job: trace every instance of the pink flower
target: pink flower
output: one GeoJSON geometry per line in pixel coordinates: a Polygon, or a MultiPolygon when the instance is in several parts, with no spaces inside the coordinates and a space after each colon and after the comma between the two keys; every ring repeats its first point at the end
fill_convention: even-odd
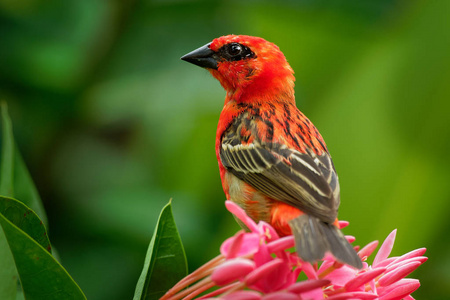
{"type": "MultiPolygon", "coordinates": [[[[396,229],[387,237],[377,253],[371,267],[366,261],[379,244],[376,240],[359,250],[358,254],[363,262],[363,269],[357,270],[337,262],[331,255],[327,255],[322,262],[314,265],[302,261],[292,249],[295,245],[293,236],[280,237],[270,225],[264,222],[255,223],[239,206],[230,201],[226,201],[226,208],[248,227],[249,232],[240,231],[225,241],[220,248],[221,254],[179,282],[161,298],[162,300],[193,299],[201,294],[207,293],[197,299],[228,299],[295,300],[307,300],[326,299],[330,300],[347,299],[371,299],[390,300],[397,299],[414,299],[409,295],[421,285],[418,280],[404,278],[428,259],[423,256],[425,248],[415,250],[398,257],[389,257],[395,241],[396,229]],[[306,274],[307,280],[298,281],[300,273],[306,274]],[[210,293],[206,292],[214,287],[220,287],[210,293]]],[[[341,228],[347,226],[348,222],[340,221],[341,228]]],[[[348,236],[348,241],[353,242],[356,238],[348,236]]]]}

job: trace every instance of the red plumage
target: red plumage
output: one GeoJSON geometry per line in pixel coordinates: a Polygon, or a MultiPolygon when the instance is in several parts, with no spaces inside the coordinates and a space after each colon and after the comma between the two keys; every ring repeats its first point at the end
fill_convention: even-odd
{"type": "Polygon", "coordinates": [[[293,71],[277,46],[261,38],[241,35],[229,35],[215,39],[210,43],[186,55],[182,59],[208,69],[226,90],[225,102],[219,121],[216,138],[216,151],[223,188],[227,198],[237,203],[256,221],[263,220],[269,223],[282,235],[295,234],[297,253],[305,261],[313,262],[322,258],[326,252],[330,252],[339,260],[357,268],[361,268],[361,261],[338,228],[337,215],[340,199],[338,178],[323,138],[315,127],[304,114],[299,111],[295,104],[293,71]]]}

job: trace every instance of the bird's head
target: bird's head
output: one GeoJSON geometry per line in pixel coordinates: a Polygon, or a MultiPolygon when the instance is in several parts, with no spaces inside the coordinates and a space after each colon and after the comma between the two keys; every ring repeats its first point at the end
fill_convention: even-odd
{"type": "Polygon", "coordinates": [[[283,54],[276,45],[261,38],[243,35],[227,35],[215,39],[211,42],[183,56],[181,59],[207,69],[221,84],[227,92],[227,101],[232,100],[238,102],[259,101],[264,102],[264,101],[277,99],[280,101],[294,101],[294,80],[293,71],[283,54]]]}

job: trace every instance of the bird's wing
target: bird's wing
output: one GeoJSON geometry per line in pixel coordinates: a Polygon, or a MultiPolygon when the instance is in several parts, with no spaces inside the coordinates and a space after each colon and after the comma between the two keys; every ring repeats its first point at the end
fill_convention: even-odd
{"type": "MultiPolygon", "coordinates": [[[[237,177],[273,199],[284,202],[297,208],[328,223],[333,223],[337,216],[337,209],[339,205],[339,182],[331,158],[325,150],[320,156],[306,148],[306,153],[282,145],[262,143],[256,138],[252,138],[250,142],[246,142],[240,134],[231,126],[222,137],[222,142],[220,152],[220,159],[225,168],[237,177]]],[[[247,128],[247,132],[255,132],[251,128],[247,128]]]]}

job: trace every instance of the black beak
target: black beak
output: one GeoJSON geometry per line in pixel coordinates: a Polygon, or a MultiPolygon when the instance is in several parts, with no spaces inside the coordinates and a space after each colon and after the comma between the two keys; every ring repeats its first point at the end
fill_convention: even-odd
{"type": "Polygon", "coordinates": [[[212,43],[209,43],[181,57],[181,60],[183,60],[204,68],[218,69],[217,61],[215,57],[215,52],[210,49],[209,46],[212,43]]]}

